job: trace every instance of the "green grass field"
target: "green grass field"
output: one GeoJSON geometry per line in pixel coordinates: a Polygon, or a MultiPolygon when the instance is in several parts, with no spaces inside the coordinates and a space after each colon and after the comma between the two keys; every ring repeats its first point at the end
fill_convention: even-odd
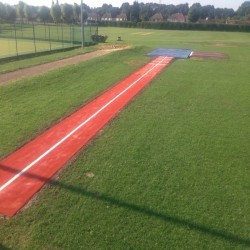
{"type": "Polygon", "coordinates": [[[64,48],[72,47],[72,44],[68,43],[57,42],[41,41],[36,41],[35,45],[33,40],[31,40],[19,39],[17,43],[14,39],[2,38],[0,38],[0,44],[1,42],[0,51],[0,58],[5,58],[20,55],[28,54],[36,52],[48,51],[53,50],[64,48]]]}
{"type": "MultiPolygon", "coordinates": [[[[0,24],[0,59],[14,56],[28,54],[45,51],[51,51],[76,46],[80,46],[82,37],[81,32],[81,27],[77,26],[61,25],[35,25],[33,30],[33,25],[29,24],[19,24],[14,25],[6,24],[0,24]]],[[[95,33],[95,27],[85,26],[85,43],[92,43],[91,34],[92,32],[95,33]]]]}
{"type": "Polygon", "coordinates": [[[185,48],[202,51],[227,53],[230,59],[201,59],[177,60],[160,75],[140,94],[83,150],[69,163],[54,181],[42,190],[31,206],[10,220],[0,219],[0,248],[13,249],[246,249],[250,248],[249,235],[249,180],[250,88],[249,84],[250,74],[250,36],[244,33],[171,31],[107,28],[101,28],[99,34],[107,34],[109,43],[116,42],[118,35],[122,37],[123,42],[135,46],[129,50],[121,51],[99,58],[11,84],[0,86],[0,158],[5,156],[88,101],[150,60],[145,54],[149,51],[158,47],[185,48]]]}

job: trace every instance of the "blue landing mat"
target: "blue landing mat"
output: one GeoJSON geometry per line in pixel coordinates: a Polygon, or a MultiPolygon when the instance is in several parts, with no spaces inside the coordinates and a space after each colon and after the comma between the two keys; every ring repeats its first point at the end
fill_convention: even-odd
{"type": "Polygon", "coordinates": [[[176,58],[180,58],[185,59],[189,57],[192,52],[192,50],[184,49],[169,49],[163,48],[159,48],[155,50],[148,53],[147,55],[150,56],[167,56],[176,58]]]}

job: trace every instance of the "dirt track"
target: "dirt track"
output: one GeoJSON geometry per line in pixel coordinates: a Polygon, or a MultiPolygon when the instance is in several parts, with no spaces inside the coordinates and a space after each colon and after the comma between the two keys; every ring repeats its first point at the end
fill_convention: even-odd
{"type": "Polygon", "coordinates": [[[92,52],[81,55],[80,55],[65,59],[36,66],[7,73],[1,74],[0,75],[0,84],[4,84],[12,82],[23,78],[41,74],[49,71],[55,69],[68,65],[78,63],[80,62],[89,60],[93,58],[105,55],[118,50],[125,49],[128,47],[109,47],[111,48],[106,48],[92,52]]]}

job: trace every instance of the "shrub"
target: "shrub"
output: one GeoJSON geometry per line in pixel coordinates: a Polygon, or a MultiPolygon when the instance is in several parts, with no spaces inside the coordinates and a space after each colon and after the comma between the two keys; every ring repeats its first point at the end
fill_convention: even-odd
{"type": "Polygon", "coordinates": [[[108,37],[109,36],[104,35],[106,36],[102,35],[92,35],[91,37],[94,42],[101,43],[105,43],[108,37]]]}
{"type": "Polygon", "coordinates": [[[182,23],[160,22],[137,22],[139,23],[129,21],[125,22],[107,21],[103,22],[102,20],[99,24],[100,26],[111,27],[119,27],[140,28],[156,29],[167,30],[197,30],[218,31],[227,31],[246,32],[250,32],[250,25],[233,25],[214,23],[182,23]]]}

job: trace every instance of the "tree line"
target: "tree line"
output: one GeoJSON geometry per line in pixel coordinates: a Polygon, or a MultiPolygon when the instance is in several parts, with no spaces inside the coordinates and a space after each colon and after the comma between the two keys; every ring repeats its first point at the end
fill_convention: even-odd
{"type": "MultiPolygon", "coordinates": [[[[46,23],[52,22],[59,23],[57,22],[73,23],[80,22],[81,18],[81,6],[77,4],[71,5],[66,3],[60,5],[58,1],[56,3],[52,2],[52,6],[50,8],[46,6],[32,6],[27,4],[20,0],[17,5],[13,6],[0,2],[0,22],[10,22],[21,21],[25,20],[29,22],[39,21],[46,23]]],[[[90,7],[83,3],[83,19],[85,22],[90,12],[90,7]]]]}
{"type": "MultiPolygon", "coordinates": [[[[161,13],[165,20],[173,14],[178,13],[182,13],[183,15],[188,17],[188,21],[194,23],[201,19],[210,20],[224,20],[231,18],[238,20],[246,20],[250,21],[250,1],[246,1],[239,6],[237,12],[230,8],[216,8],[212,5],[203,6],[199,3],[196,3],[190,6],[187,3],[175,5],[171,4],[170,5],[153,3],[140,3],[136,1],[131,6],[128,2],[124,2],[119,9],[119,7],[114,7],[109,4],[104,4],[100,7],[96,8],[91,8],[87,5],[83,3],[83,20],[86,21],[90,13],[97,13],[100,17],[109,12],[113,18],[122,13],[125,13],[128,21],[138,22],[143,21],[149,21],[152,16],[157,13],[161,13]]],[[[76,23],[81,21],[81,6],[75,3],[74,5],[68,4],[61,4],[56,0],[56,3],[52,2],[52,6],[50,8],[45,6],[31,6],[21,1],[16,5],[12,6],[8,4],[4,4],[0,2],[0,22],[15,22],[17,19],[22,21],[25,19],[29,22],[37,21],[44,22],[55,22],[76,23]]]]}

